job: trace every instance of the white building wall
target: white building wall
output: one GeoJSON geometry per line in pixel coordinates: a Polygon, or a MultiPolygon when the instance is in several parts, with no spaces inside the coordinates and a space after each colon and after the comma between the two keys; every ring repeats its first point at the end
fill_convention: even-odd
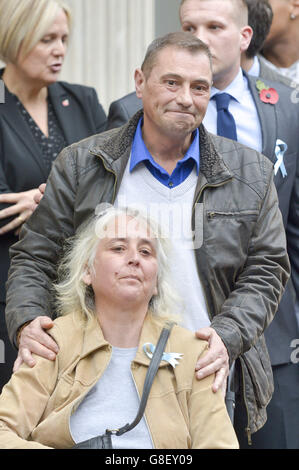
{"type": "Polygon", "coordinates": [[[154,38],[170,31],[175,31],[179,29],[178,13],[180,0],[63,0],[71,7],[73,15],[73,27],[69,47],[63,68],[59,79],[74,83],[92,86],[97,90],[99,99],[107,113],[111,102],[135,90],[133,77],[135,68],[141,66],[147,47],[154,38]]]}
{"type": "Polygon", "coordinates": [[[141,65],[147,47],[155,36],[155,0],[65,0],[72,9],[74,20],[72,35],[68,52],[60,79],[73,83],[77,83],[92,86],[97,90],[100,101],[107,113],[110,103],[135,89],[133,77],[135,68],[141,65]]]}

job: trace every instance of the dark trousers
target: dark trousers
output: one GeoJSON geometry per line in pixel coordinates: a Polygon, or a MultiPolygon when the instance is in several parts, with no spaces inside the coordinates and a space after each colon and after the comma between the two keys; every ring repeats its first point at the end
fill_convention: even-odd
{"type": "Polygon", "coordinates": [[[17,351],[12,345],[8,337],[5,319],[5,303],[0,302],[0,392],[5,384],[8,382],[11,376],[14,362],[17,356],[17,351]]]}
{"type": "Polygon", "coordinates": [[[248,445],[247,437],[244,432],[247,421],[244,407],[236,407],[235,418],[235,428],[239,441],[241,449],[299,449],[299,364],[291,363],[272,367],[274,379],[274,394],[267,408],[267,421],[262,428],[251,436],[252,441],[252,445],[248,445]]]}

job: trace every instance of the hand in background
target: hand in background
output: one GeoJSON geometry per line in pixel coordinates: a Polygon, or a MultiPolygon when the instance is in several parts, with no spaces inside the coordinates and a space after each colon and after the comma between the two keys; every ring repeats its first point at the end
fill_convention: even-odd
{"type": "Polygon", "coordinates": [[[42,183],[38,188],[39,192],[34,195],[34,200],[37,205],[39,204],[44,194],[46,187],[46,183],[42,183]]]}
{"type": "Polygon", "coordinates": [[[22,224],[29,218],[37,206],[37,204],[34,199],[34,197],[41,193],[39,189],[33,189],[27,191],[16,193],[6,193],[0,194],[0,203],[10,204],[10,206],[4,209],[0,210],[0,220],[10,217],[14,217],[12,221],[0,228],[0,235],[7,233],[14,230],[16,235],[18,234],[22,224]]]}

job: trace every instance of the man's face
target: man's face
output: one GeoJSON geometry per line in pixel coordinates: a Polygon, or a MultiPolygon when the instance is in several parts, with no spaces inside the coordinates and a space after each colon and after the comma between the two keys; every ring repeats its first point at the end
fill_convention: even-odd
{"type": "Polygon", "coordinates": [[[236,13],[233,2],[221,0],[206,1],[204,0],[187,0],[182,6],[180,12],[180,18],[183,31],[190,32],[208,45],[212,55],[213,67],[213,80],[216,87],[222,89],[226,87],[235,77],[239,70],[241,53],[247,49],[251,39],[252,31],[250,27],[242,27],[238,22],[236,13]]]}
{"type": "Polygon", "coordinates": [[[137,96],[142,99],[144,111],[144,124],[147,129],[175,138],[187,136],[199,126],[205,114],[209,101],[212,76],[209,59],[204,52],[191,53],[187,50],[171,46],[161,50],[157,55],[154,65],[148,77],[139,69],[135,71],[135,80],[137,96]]]}

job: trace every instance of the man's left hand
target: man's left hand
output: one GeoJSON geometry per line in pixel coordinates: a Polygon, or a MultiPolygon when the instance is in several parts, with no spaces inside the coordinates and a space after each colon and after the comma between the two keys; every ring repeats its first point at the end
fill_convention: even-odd
{"type": "Polygon", "coordinates": [[[201,379],[215,373],[215,379],[212,388],[213,392],[217,392],[221,388],[225,396],[227,378],[229,373],[229,357],[225,346],[220,337],[213,328],[208,327],[206,328],[202,328],[195,333],[197,338],[208,341],[209,345],[208,351],[205,356],[199,359],[195,367],[197,379],[201,379]]]}

